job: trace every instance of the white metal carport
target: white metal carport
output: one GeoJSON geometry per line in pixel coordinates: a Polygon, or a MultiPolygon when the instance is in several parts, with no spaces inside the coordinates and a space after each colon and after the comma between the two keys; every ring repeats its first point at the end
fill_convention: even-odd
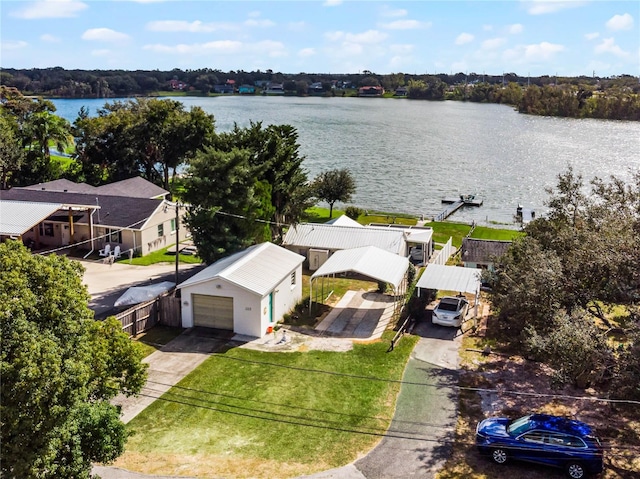
{"type": "Polygon", "coordinates": [[[470,268],[433,264],[429,264],[416,284],[419,296],[421,289],[445,290],[473,294],[475,297],[475,316],[477,316],[478,302],[478,296],[480,291],[482,270],[477,268],[470,268]]]}
{"type": "MultiPolygon", "coordinates": [[[[406,274],[410,264],[407,258],[389,252],[374,246],[356,248],[337,251],[310,277],[310,309],[313,298],[313,283],[316,278],[349,272],[354,272],[389,284],[393,287],[395,296],[402,296],[406,291],[406,274]]],[[[394,309],[394,316],[397,311],[397,300],[394,309]]]]}

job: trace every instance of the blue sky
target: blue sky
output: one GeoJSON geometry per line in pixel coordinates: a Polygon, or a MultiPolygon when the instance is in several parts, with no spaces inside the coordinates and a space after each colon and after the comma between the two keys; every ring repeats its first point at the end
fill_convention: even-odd
{"type": "Polygon", "coordinates": [[[357,73],[367,69],[379,74],[401,72],[414,74],[471,72],[493,74],[512,72],[522,75],[558,75],[562,76],[640,74],[640,1],[562,1],[556,0],[512,1],[355,1],[351,0],[289,1],[235,1],[83,0],[12,1],[1,0],[0,66],[4,68],[39,68],[59,66],[69,69],[169,69],[271,70],[286,73],[357,73]]]}

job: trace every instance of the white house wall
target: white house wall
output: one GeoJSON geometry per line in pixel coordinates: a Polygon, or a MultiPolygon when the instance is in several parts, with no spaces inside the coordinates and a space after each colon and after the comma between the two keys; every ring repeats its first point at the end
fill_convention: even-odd
{"type": "Polygon", "coordinates": [[[273,291],[273,322],[269,322],[269,294],[262,298],[261,305],[261,317],[259,333],[252,335],[260,337],[265,334],[269,326],[274,326],[277,322],[282,320],[284,315],[291,312],[302,298],[302,264],[296,268],[296,285],[291,285],[291,275],[284,278],[273,291]]]}
{"type": "Polygon", "coordinates": [[[281,283],[274,289],[273,308],[273,322],[269,322],[269,293],[263,297],[239,287],[223,279],[215,279],[190,286],[185,286],[181,290],[182,327],[187,328],[193,327],[193,305],[192,294],[228,297],[233,297],[234,333],[254,337],[261,337],[265,335],[269,326],[274,326],[276,322],[281,320],[286,313],[290,312],[301,299],[302,295],[302,265],[296,269],[296,284],[292,286],[290,275],[283,279],[281,283]]]}

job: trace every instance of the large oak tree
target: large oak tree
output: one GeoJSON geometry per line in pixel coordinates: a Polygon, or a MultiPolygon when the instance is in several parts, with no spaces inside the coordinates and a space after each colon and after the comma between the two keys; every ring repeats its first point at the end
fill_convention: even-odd
{"type": "Polygon", "coordinates": [[[20,242],[8,241],[0,245],[0,303],[1,341],[0,369],[2,380],[0,393],[1,451],[1,476],[8,478],[89,478],[92,462],[110,462],[122,453],[127,433],[119,417],[119,409],[108,402],[117,394],[133,395],[140,391],[146,379],[146,366],[141,364],[142,352],[122,331],[120,323],[113,318],[105,321],[95,321],[88,305],[89,296],[82,282],[83,269],[79,263],[57,255],[44,256],[32,255],[20,242]]]}

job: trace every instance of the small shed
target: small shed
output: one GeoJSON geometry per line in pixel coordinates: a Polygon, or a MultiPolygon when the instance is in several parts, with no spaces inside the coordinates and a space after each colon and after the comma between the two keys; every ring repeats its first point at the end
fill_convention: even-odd
{"type": "Polygon", "coordinates": [[[291,311],[302,298],[302,265],[304,257],[269,242],[256,245],[217,261],[176,287],[181,290],[182,310],[182,326],[186,328],[197,327],[205,327],[232,331],[237,334],[254,337],[263,337],[287,313],[291,311]]]}
{"type": "Polygon", "coordinates": [[[493,269],[494,265],[494,261],[504,254],[512,243],[511,241],[491,240],[468,238],[463,238],[461,252],[461,256],[465,267],[472,268],[493,269]]]}

